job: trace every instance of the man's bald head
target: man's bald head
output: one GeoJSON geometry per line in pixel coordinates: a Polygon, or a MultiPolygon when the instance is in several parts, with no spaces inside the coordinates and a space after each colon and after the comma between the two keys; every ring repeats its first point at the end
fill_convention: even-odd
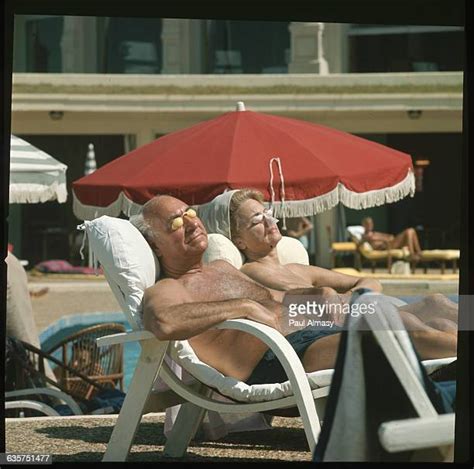
{"type": "Polygon", "coordinates": [[[152,226],[153,219],[160,216],[160,210],[167,199],[180,200],[171,196],[163,194],[158,194],[144,204],[140,209],[139,213],[130,217],[130,221],[142,234],[149,243],[153,243],[156,235],[156,233],[152,226]]]}
{"type": "Polygon", "coordinates": [[[141,232],[158,257],[163,256],[179,258],[183,256],[202,254],[207,247],[207,233],[201,221],[186,203],[174,197],[167,195],[159,195],[154,197],[142,207],[139,214],[130,218],[131,223],[141,232]],[[182,223],[176,223],[177,218],[182,223]]]}

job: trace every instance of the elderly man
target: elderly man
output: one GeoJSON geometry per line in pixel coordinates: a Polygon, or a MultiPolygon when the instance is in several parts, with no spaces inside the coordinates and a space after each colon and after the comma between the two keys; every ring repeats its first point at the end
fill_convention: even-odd
{"type": "MultiPolygon", "coordinates": [[[[163,278],[144,292],[144,327],[161,340],[173,340],[188,339],[196,354],[201,360],[228,376],[253,384],[265,382],[277,382],[286,380],[286,374],[276,358],[268,350],[267,346],[258,339],[246,333],[233,330],[216,330],[214,326],[228,319],[245,318],[266,324],[278,330],[285,335],[300,357],[307,372],[334,367],[340,334],[336,327],[329,331],[304,329],[289,334],[290,330],[287,311],[281,302],[285,293],[273,291],[257,284],[225,261],[215,261],[207,265],[203,264],[202,257],[208,243],[206,230],[194,211],[183,202],[173,197],[162,195],[154,198],[144,205],[140,216],[132,217],[131,222],[141,231],[160,260],[163,278]]],[[[427,331],[423,329],[413,338],[422,358],[445,357],[455,355],[457,341],[452,336],[436,341],[438,331],[427,331]]]]}

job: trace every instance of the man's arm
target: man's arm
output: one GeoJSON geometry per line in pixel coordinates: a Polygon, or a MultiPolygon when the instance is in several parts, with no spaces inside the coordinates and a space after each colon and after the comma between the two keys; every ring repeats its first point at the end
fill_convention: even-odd
{"type": "Polygon", "coordinates": [[[344,274],[315,266],[292,264],[287,266],[296,273],[303,276],[303,275],[311,282],[314,287],[330,287],[340,293],[344,293],[353,291],[359,288],[367,288],[378,292],[382,292],[382,287],[379,281],[372,278],[360,277],[344,274]]]}
{"type": "MultiPolygon", "coordinates": [[[[283,270],[276,276],[274,271],[260,264],[247,263],[242,266],[241,271],[252,280],[264,286],[269,290],[271,290],[273,295],[275,291],[283,292],[298,288],[307,287],[312,286],[308,281],[308,285],[302,285],[302,282],[295,283],[294,275],[286,277],[283,270]]],[[[273,297],[279,301],[281,299],[273,297]]]]}
{"type": "MultiPolygon", "coordinates": [[[[283,302],[284,294],[281,289],[276,286],[272,286],[269,282],[261,281],[264,277],[256,275],[259,278],[255,278],[251,275],[247,273],[247,268],[252,270],[253,263],[244,264],[240,270],[235,268],[235,267],[226,261],[222,260],[217,260],[212,263],[212,265],[220,270],[225,274],[229,273],[233,275],[237,275],[246,285],[247,293],[246,297],[258,302],[261,303],[270,299],[279,302],[283,302]]],[[[266,275],[266,277],[275,277],[270,275],[266,275]]]]}
{"type": "Polygon", "coordinates": [[[182,340],[190,338],[199,334],[228,319],[245,318],[251,319],[279,329],[278,320],[268,309],[256,302],[248,299],[234,299],[222,301],[204,302],[193,302],[185,288],[178,281],[167,279],[159,282],[145,291],[144,300],[144,328],[150,331],[160,340],[182,340]]]}

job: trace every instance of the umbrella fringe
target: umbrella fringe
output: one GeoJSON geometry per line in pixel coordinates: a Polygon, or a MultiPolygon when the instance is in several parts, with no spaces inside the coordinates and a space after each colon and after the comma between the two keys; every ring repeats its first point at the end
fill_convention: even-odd
{"type": "Polygon", "coordinates": [[[130,200],[122,191],[116,200],[106,207],[94,206],[82,204],[76,196],[73,189],[73,212],[78,219],[85,220],[92,220],[101,216],[106,215],[116,217],[122,213],[129,217],[134,214],[138,213],[142,205],[136,203],[130,200]]]}
{"type": "Polygon", "coordinates": [[[407,176],[400,182],[390,187],[377,190],[370,191],[363,193],[358,193],[351,191],[342,185],[340,183],[340,200],[346,207],[354,209],[363,209],[382,205],[388,203],[394,203],[409,195],[413,198],[415,191],[415,178],[412,170],[409,169],[407,176]]]}
{"type": "MultiPolygon", "coordinates": [[[[409,195],[413,197],[415,190],[415,178],[413,172],[410,168],[406,177],[400,182],[391,187],[360,193],[353,192],[340,183],[331,192],[311,199],[297,201],[273,202],[274,216],[279,217],[284,215],[289,218],[296,217],[309,216],[326,211],[341,203],[351,209],[363,209],[390,203],[396,202],[409,195]]],[[[129,216],[137,213],[142,206],[130,200],[122,191],[114,202],[106,207],[84,205],[78,199],[73,191],[73,213],[81,220],[91,220],[103,215],[118,216],[122,213],[129,216]]],[[[198,208],[199,204],[192,207],[198,208]]]]}
{"type": "Polygon", "coordinates": [[[329,210],[338,204],[339,200],[339,188],[337,187],[329,193],[309,199],[297,201],[285,201],[284,204],[281,202],[274,202],[273,206],[274,210],[274,214],[277,218],[283,216],[291,218],[296,217],[309,216],[329,210]]]}
{"type": "Polygon", "coordinates": [[[49,186],[45,186],[44,184],[26,183],[12,183],[9,188],[9,204],[20,203],[42,203],[56,199],[60,203],[66,202],[67,198],[67,189],[65,183],[54,183],[49,186]]]}
{"type": "Polygon", "coordinates": [[[360,193],[354,192],[346,188],[343,184],[339,183],[337,187],[328,193],[311,199],[296,201],[275,202],[273,205],[275,216],[280,217],[284,215],[291,218],[296,217],[309,216],[326,211],[341,203],[347,207],[353,209],[363,209],[390,203],[396,202],[409,195],[413,198],[415,191],[415,180],[413,170],[409,169],[407,176],[400,182],[391,187],[360,193]]]}

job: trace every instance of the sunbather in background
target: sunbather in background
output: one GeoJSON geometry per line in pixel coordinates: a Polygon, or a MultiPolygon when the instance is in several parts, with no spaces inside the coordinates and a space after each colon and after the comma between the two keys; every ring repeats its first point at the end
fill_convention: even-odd
{"type": "MultiPolygon", "coordinates": [[[[294,289],[306,289],[306,293],[320,295],[322,301],[340,301],[347,304],[354,289],[364,287],[381,292],[381,286],[377,280],[346,275],[310,265],[292,264],[281,265],[276,248],[282,237],[272,217],[265,213],[262,194],[256,190],[245,189],[238,191],[230,191],[215,198],[213,202],[221,215],[223,203],[228,205],[228,227],[221,220],[219,224],[219,232],[228,235],[245,256],[248,261],[242,266],[241,271],[264,286],[283,291],[294,289]]],[[[456,304],[440,293],[426,296],[422,301],[400,307],[400,313],[408,330],[433,332],[442,339],[445,332],[457,338],[458,309],[456,304]]],[[[216,226],[212,218],[212,210],[208,209],[205,214],[204,223],[210,228],[216,226]]]]}
{"type": "Polygon", "coordinates": [[[362,241],[366,241],[376,250],[398,249],[407,246],[410,253],[410,259],[415,261],[420,259],[421,249],[420,244],[416,230],[413,228],[408,228],[395,236],[391,234],[374,231],[374,223],[372,217],[367,217],[362,220],[362,226],[364,227],[365,231],[362,237],[362,241]]]}
{"type": "Polygon", "coordinates": [[[309,244],[309,235],[313,227],[312,223],[310,221],[307,217],[297,217],[293,218],[286,219],[286,229],[281,229],[282,234],[298,239],[302,243],[306,250],[308,250],[309,244]]]}
{"type": "MultiPolygon", "coordinates": [[[[337,330],[329,332],[301,330],[290,335],[288,312],[282,303],[284,293],[271,291],[253,281],[227,262],[221,260],[205,265],[202,258],[208,244],[207,233],[201,221],[194,211],[183,202],[170,196],[157,196],[144,205],[140,214],[131,218],[131,222],[142,232],[159,259],[163,278],[144,292],[144,327],[161,340],[179,340],[188,339],[196,354],[201,360],[228,376],[254,384],[261,382],[276,382],[286,380],[286,375],[276,358],[267,353],[268,347],[256,337],[240,331],[212,329],[226,319],[245,318],[260,322],[278,330],[289,339],[299,356],[306,371],[315,371],[334,367],[340,335],[337,330]]],[[[456,350],[456,342],[454,338],[440,342],[431,334],[421,334],[413,340],[420,346],[422,358],[427,358],[426,354],[435,353],[430,358],[452,356],[456,350]]]]}

